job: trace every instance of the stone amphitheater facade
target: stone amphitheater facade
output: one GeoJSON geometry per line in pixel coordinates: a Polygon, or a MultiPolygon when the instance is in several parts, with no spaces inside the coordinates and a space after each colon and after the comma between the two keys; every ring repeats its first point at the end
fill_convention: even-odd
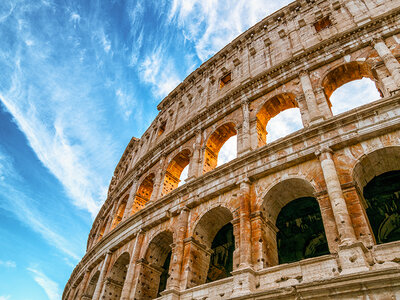
{"type": "Polygon", "coordinates": [[[272,14],[239,36],[193,72],[158,105],[159,114],[140,139],[132,138],[115,170],[106,200],[96,218],[89,235],[86,254],[75,268],[65,288],[62,299],[189,299],[400,299],[400,203],[399,199],[400,139],[400,0],[299,0],[272,14]],[[374,82],[382,98],[338,115],[332,115],[330,95],[343,84],[366,77],[374,82]],[[268,144],[266,126],[269,120],[288,108],[299,108],[304,128],[268,144]],[[218,154],[223,144],[233,135],[237,135],[237,158],[217,167],[218,154]],[[386,187],[393,194],[371,198],[369,190],[381,193],[386,187]],[[188,165],[188,179],[178,186],[182,171],[188,165]]]}

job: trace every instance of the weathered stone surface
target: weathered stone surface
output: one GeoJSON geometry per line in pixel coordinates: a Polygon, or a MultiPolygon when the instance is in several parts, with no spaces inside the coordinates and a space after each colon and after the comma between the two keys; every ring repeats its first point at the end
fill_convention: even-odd
{"type": "MultiPolygon", "coordinates": [[[[159,295],[163,299],[325,299],[400,299],[400,241],[377,244],[367,215],[363,189],[375,177],[390,171],[400,170],[400,33],[400,1],[363,0],[342,1],[334,0],[305,1],[299,0],[269,16],[242,34],[192,73],[158,105],[159,114],[140,139],[132,138],[115,170],[106,200],[95,220],[88,239],[87,252],[72,273],[63,293],[63,299],[152,299],[159,295]],[[276,221],[283,207],[301,197],[312,198],[318,202],[330,254],[279,265],[279,258],[276,221]],[[345,83],[364,77],[372,79],[381,93],[382,99],[336,116],[332,115],[330,95],[345,83]],[[220,229],[228,223],[232,224],[235,250],[232,257],[233,271],[230,277],[206,283],[214,239],[220,229]],[[295,107],[299,108],[304,128],[272,143],[268,143],[267,122],[283,110],[295,107]],[[227,139],[236,134],[238,158],[217,168],[218,152],[227,139]],[[189,163],[189,178],[178,188],[181,172],[189,163]],[[159,282],[165,282],[166,267],[169,275],[165,290],[159,294],[159,282]]],[[[304,225],[299,223],[298,230],[307,230],[304,225]]]]}

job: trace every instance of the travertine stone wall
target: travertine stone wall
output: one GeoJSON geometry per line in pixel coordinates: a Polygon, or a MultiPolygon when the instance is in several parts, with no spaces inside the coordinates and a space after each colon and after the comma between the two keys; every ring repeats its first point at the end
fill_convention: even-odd
{"type": "Polygon", "coordinates": [[[299,0],[270,15],[239,36],[191,74],[158,105],[159,114],[140,139],[132,138],[114,172],[106,200],[94,222],[88,239],[87,252],[72,273],[63,293],[63,299],[152,299],[157,297],[160,275],[167,256],[172,251],[166,288],[162,293],[161,299],[290,299],[307,298],[363,299],[367,297],[378,299],[400,299],[400,241],[377,245],[367,217],[363,189],[372,178],[389,171],[400,170],[400,0],[299,0]],[[279,266],[276,219],[282,208],[291,201],[303,197],[313,197],[318,201],[330,254],[279,266]],[[374,82],[383,98],[334,117],[331,108],[336,104],[330,101],[331,94],[343,84],[366,77],[374,82]],[[232,277],[206,284],[211,252],[211,244],[219,229],[228,223],[232,223],[235,242],[232,277]],[[289,108],[298,108],[304,128],[272,143],[268,142],[267,124],[270,119],[289,108]],[[228,138],[237,135],[237,158],[217,168],[218,152],[228,138]],[[182,171],[188,165],[188,179],[178,187],[182,171]]]}

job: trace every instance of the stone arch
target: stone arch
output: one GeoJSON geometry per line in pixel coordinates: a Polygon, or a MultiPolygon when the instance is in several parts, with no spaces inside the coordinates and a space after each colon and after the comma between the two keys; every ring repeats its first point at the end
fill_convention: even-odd
{"type": "Polygon", "coordinates": [[[108,223],[109,217],[108,217],[106,218],[105,218],[102,224],[98,233],[98,236],[97,241],[101,240],[105,233],[106,228],[108,223]]]}
{"type": "Polygon", "coordinates": [[[82,298],[87,300],[92,299],[93,296],[97,285],[98,284],[98,280],[100,275],[100,271],[98,269],[93,276],[90,279],[88,283],[88,285],[84,293],[82,298]]]}
{"type": "Polygon", "coordinates": [[[314,252],[309,253],[305,253],[306,249],[310,250],[317,246],[323,245],[323,251],[318,253],[329,253],[321,212],[318,201],[315,197],[316,192],[313,186],[309,181],[296,177],[292,177],[279,182],[272,186],[265,194],[263,198],[263,202],[260,208],[262,215],[265,220],[265,224],[262,229],[262,239],[263,243],[262,256],[268,266],[276,265],[280,262],[289,262],[294,260],[286,259],[287,255],[284,249],[287,245],[302,247],[301,249],[292,249],[298,253],[303,253],[303,255],[296,255],[296,260],[311,257],[314,252]],[[292,238],[297,236],[301,239],[291,241],[292,238]],[[306,215],[311,208],[312,214],[306,215]],[[318,231],[313,231],[314,227],[318,228],[318,231]]]}
{"type": "Polygon", "coordinates": [[[154,184],[155,175],[154,173],[150,173],[142,180],[136,193],[133,205],[132,206],[131,215],[132,215],[143,208],[144,208],[148,201],[150,201],[153,190],[154,184]]]}
{"type": "Polygon", "coordinates": [[[129,194],[127,194],[122,200],[119,205],[115,214],[114,217],[111,228],[111,230],[115,228],[122,220],[126,207],[129,196],[129,194]]]}
{"type": "Polygon", "coordinates": [[[298,104],[293,93],[288,93],[284,92],[274,96],[265,101],[262,105],[258,111],[256,115],[257,129],[257,146],[260,147],[266,144],[267,137],[267,133],[266,128],[269,121],[280,113],[288,109],[293,108],[299,108],[298,104]]]}
{"type": "Polygon", "coordinates": [[[370,78],[374,83],[382,98],[383,95],[380,87],[379,82],[374,73],[372,69],[370,64],[364,61],[353,61],[343,64],[337,66],[323,75],[320,84],[323,88],[326,99],[327,99],[329,108],[331,108],[332,104],[329,99],[334,91],[344,85],[350,82],[364,78],[370,78]]]}
{"type": "Polygon", "coordinates": [[[363,155],[359,158],[353,169],[352,176],[358,193],[362,201],[371,232],[372,232],[376,243],[380,244],[400,239],[400,146],[391,146],[378,149],[363,155]]]}
{"type": "Polygon", "coordinates": [[[118,258],[113,265],[109,272],[105,282],[104,290],[103,295],[105,300],[111,300],[120,299],[123,287],[127,273],[128,266],[130,261],[130,256],[128,252],[123,252],[118,258]]]}
{"type": "Polygon", "coordinates": [[[208,172],[212,170],[217,167],[218,161],[218,155],[220,150],[227,140],[233,136],[237,135],[237,127],[235,123],[230,121],[219,126],[210,134],[206,140],[206,143],[204,151],[203,170],[203,174],[208,172]]]}
{"type": "Polygon", "coordinates": [[[140,262],[140,273],[141,275],[138,280],[138,287],[135,295],[135,299],[153,299],[159,296],[159,293],[165,289],[168,277],[170,260],[172,251],[171,245],[173,244],[173,234],[169,231],[163,231],[153,237],[149,243],[143,258],[140,262]]]}
{"type": "Polygon", "coordinates": [[[199,218],[193,229],[191,239],[187,245],[189,249],[190,272],[188,274],[187,283],[187,287],[191,287],[227,277],[233,269],[234,263],[235,238],[234,229],[232,224],[233,216],[232,212],[228,208],[221,206],[216,206],[205,213],[199,218]]]}
{"type": "Polygon", "coordinates": [[[183,170],[190,162],[191,156],[191,151],[188,149],[184,149],[174,156],[174,157],[170,162],[166,170],[163,184],[161,197],[167,194],[173,190],[178,187],[180,181],[180,177],[183,170]]]}

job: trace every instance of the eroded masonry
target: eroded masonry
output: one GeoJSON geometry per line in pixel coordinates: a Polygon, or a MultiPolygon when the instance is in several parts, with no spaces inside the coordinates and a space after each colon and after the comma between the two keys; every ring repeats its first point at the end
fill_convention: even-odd
{"type": "Polygon", "coordinates": [[[132,138],[115,170],[106,200],[94,222],[87,242],[87,252],[73,272],[64,290],[63,299],[182,299],[400,299],[400,0],[299,0],[270,15],[238,37],[192,73],[158,105],[159,114],[140,139],[132,138]],[[382,98],[338,115],[331,113],[336,103],[330,100],[333,92],[344,84],[366,77],[373,81],[382,98]],[[269,142],[267,128],[269,121],[291,107],[299,109],[303,128],[273,142],[269,142]],[[228,139],[237,136],[237,158],[218,166],[220,150],[228,139]],[[188,166],[188,178],[181,183],[182,172],[188,166]]]}

